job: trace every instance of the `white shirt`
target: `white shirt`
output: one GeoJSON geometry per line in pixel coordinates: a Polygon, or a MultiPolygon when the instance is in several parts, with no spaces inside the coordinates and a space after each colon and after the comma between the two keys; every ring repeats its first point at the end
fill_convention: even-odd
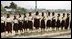
{"type": "Polygon", "coordinates": [[[28,17],[23,18],[25,19],[26,22],[28,19],[28,17]]]}
{"type": "Polygon", "coordinates": [[[28,19],[30,21],[32,21],[32,16],[29,16],[28,19]]]}
{"type": "MultiPolygon", "coordinates": [[[[61,18],[62,17],[59,17],[60,23],[62,21],[61,18]]],[[[57,22],[58,18],[58,16],[56,20],[57,22]]]]}
{"type": "Polygon", "coordinates": [[[20,18],[16,18],[21,22],[24,22],[22,20],[24,19],[21,17],[20,18]]]}
{"type": "Polygon", "coordinates": [[[62,20],[66,20],[66,16],[65,18],[64,16],[62,20]]]}
{"type": "Polygon", "coordinates": [[[16,19],[12,21],[15,23],[18,23],[18,20],[16,19]]]}
{"type": "Polygon", "coordinates": [[[6,18],[6,22],[12,22],[13,19],[11,18],[6,18]]]}
{"type": "Polygon", "coordinates": [[[45,19],[48,20],[52,20],[52,16],[49,16],[45,19]]]}
{"type": "Polygon", "coordinates": [[[23,20],[21,16],[20,18],[17,19],[19,20],[23,20]]]}
{"type": "Polygon", "coordinates": [[[48,16],[48,20],[52,20],[52,17],[50,16],[48,16]]]}
{"type": "Polygon", "coordinates": [[[41,17],[37,15],[37,16],[34,17],[38,19],[41,17]]]}
{"type": "Polygon", "coordinates": [[[3,22],[7,19],[4,17],[5,16],[1,17],[1,23],[5,23],[3,22]]]}

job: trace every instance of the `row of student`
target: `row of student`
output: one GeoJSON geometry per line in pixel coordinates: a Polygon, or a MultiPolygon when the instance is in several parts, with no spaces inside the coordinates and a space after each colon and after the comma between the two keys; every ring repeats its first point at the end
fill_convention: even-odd
{"type": "MultiPolygon", "coordinates": [[[[62,21],[58,18],[60,18],[60,14],[57,15],[57,21],[56,19],[54,15],[55,15],[54,11],[52,14],[52,17],[50,17],[50,14],[52,13],[48,12],[48,15],[46,19],[45,15],[44,17],[44,12],[42,12],[42,16],[40,18],[39,13],[40,12],[36,12],[35,16],[33,17],[31,13],[32,12],[29,12],[29,16],[27,17],[25,13],[23,19],[20,13],[18,19],[16,15],[15,14],[13,19],[9,17],[11,16],[8,14],[7,15],[6,20],[4,16],[1,16],[1,32],[6,32],[4,31],[12,32],[12,27],[13,25],[13,30],[16,32],[18,32],[18,30],[23,31],[23,28],[25,30],[30,29],[28,30],[33,30],[33,28],[34,26],[36,30],[37,29],[42,28],[40,29],[50,28],[50,26],[53,30],[55,28],[59,29],[59,28],[63,29],[63,27],[66,29],[68,29],[69,25],[69,18],[70,18],[68,13],[66,19],[63,17],[65,17],[65,13],[63,13],[62,20],[62,21]],[[46,24],[45,25],[45,20],[47,19],[46,24]],[[32,21],[33,19],[34,21],[35,22],[32,21]],[[40,20],[41,20],[41,21],[40,22],[40,20]]],[[[71,29],[71,26],[70,27],[71,29]]]]}

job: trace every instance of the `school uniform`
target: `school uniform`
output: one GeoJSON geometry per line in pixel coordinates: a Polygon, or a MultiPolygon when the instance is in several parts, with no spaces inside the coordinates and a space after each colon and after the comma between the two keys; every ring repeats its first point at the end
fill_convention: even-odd
{"type": "Polygon", "coordinates": [[[61,22],[61,28],[62,30],[64,26],[65,28],[65,23],[64,16],[61,22]]]}
{"type": "Polygon", "coordinates": [[[18,18],[18,27],[19,25],[18,30],[22,30],[22,17],[18,18]]]}
{"type": "Polygon", "coordinates": [[[12,30],[12,19],[10,18],[6,18],[6,31],[11,32],[12,30]]]}
{"type": "Polygon", "coordinates": [[[45,20],[44,16],[42,16],[41,23],[41,29],[45,29],[45,20]]]}
{"type": "Polygon", "coordinates": [[[13,28],[14,31],[18,31],[18,26],[19,28],[18,24],[18,20],[16,19],[14,19],[13,22],[14,23],[13,28]]]}
{"type": "Polygon", "coordinates": [[[66,20],[66,24],[65,29],[68,29],[69,23],[69,17],[67,17],[66,20]]]}
{"type": "Polygon", "coordinates": [[[56,22],[55,18],[56,17],[52,18],[52,23],[51,21],[52,27],[53,28],[57,27],[56,26],[56,22]]]}
{"type": "Polygon", "coordinates": [[[24,30],[28,28],[28,21],[27,23],[28,19],[26,16],[23,21],[23,26],[24,30]]]}
{"type": "Polygon", "coordinates": [[[29,16],[28,19],[28,28],[32,30],[33,28],[33,26],[32,23],[33,25],[32,20],[32,16],[29,16]]]}
{"type": "Polygon", "coordinates": [[[51,22],[51,18],[52,17],[48,16],[46,27],[47,25],[47,28],[53,27],[50,25],[52,25],[51,22]]]}
{"type": "Polygon", "coordinates": [[[34,27],[37,29],[39,29],[40,25],[40,18],[39,20],[40,17],[39,16],[35,16],[34,21],[34,27]]]}
{"type": "Polygon", "coordinates": [[[1,17],[1,32],[5,32],[5,17],[3,17],[5,16],[1,17]]]}
{"type": "Polygon", "coordinates": [[[56,26],[58,29],[60,26],[60,20],[58,16],[56,26]]]}

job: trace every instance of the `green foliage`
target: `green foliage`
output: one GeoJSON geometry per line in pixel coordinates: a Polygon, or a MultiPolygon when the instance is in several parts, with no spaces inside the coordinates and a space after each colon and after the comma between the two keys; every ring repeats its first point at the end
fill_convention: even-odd
{"type": "Polygon", "coordinates": [[[17,5],[13,2],[11,2],[9,7],[7,6],[3,7],[6,8],[8,8],[6,9],[10,8],[14,10],[16,11],[14,12],[16,12],[23,13],[21,14],[28,12],[26,11],[27,9],[19,7],[17,7],[17,5]]]}
{"type": "Polygon", "coordinates": [[[17,5],[13,2],[11,2],[9,7],[13,9],[16,9],[17,7],[17,5]]]}
{"type": "Polygon", "coordinates": [[[27,9],[19,7],[17,7],[16,11],[22,13],[22,14],[27,12],[27,9]]]}

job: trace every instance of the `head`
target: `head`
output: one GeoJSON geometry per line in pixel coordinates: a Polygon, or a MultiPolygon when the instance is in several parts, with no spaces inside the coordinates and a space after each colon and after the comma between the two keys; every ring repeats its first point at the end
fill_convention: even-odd
{"type": "Polygon", "coordinates": [[[71,14],[67,13],[67,17],[71,14]]]}
{"type": "Polygon", "coordinates": [[[7,18],[11,17],[9,16],[11,15],[7,14],[7,18]]]}
{"type": "Polygon", "coordinates": [[[44,16],[44,12],[42,12],[42,16],[44,16]]]}
{"type": "Polygon", "coordinates": [[[60,14],[58,14],[58,17],[60,17],[60,14]]]}
{"type": "Polygon", "coordinates": [[[54,14],[56,13],[52,12],[52,16],[54,16],[54,14]]]}
{"type": "Polygon", "coordinates": [[[21,14],[19,14],[19,17],[21,17],[21,14]]]}
{"type": "Polygon", "coordinates": [[[65,13],[63,13],[63,17],[65,17],[65,13]]]}
{"type": "Polygon", "coordinates": [[[16,19],[16,16],[14,14],[14,19],[16,19]]]}
{"type": "Polygon", "coordinates": [[[36,14],[37,15],[40,13],[37,11],[36,14]]]}
{"type": "Polygon", "coordinates": [[[29,12],[29,16],[31,16],[31,12],[29,12]]]}
{"type": "Polygon", "coordinates": [[[48,16],[50,16],[50,12],[48,12],[48,16]]]}

